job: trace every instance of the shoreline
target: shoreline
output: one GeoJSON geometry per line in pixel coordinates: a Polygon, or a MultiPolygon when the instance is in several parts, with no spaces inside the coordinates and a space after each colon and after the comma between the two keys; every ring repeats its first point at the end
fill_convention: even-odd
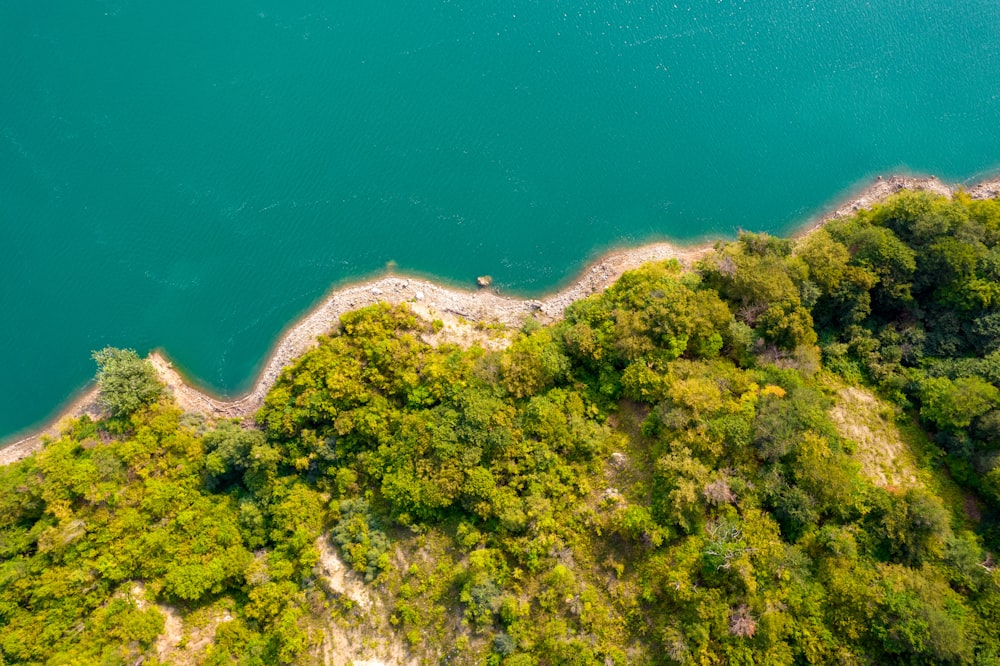
{"type": "MultiPolygon", "coordinates": [[[[149,356],[161,379],[182,409],[201,413],[212,418],[241,418],[254,414],[284,368],[315,345],[317,338],[335,328],[341,314],[382,301],[390,303],[416,302],[433,310],[466,320],[502,323],[509,328],[519,328],[528,317],[534,316],[544,323],[558,320],[569,304],[605,289],[626,271],[648,262],[676,259],[687,268],[713,250],[716,242],[705,242],[689,246],[659,242],[607,252],[588,265],[562,289],[539,299],[520,299],[503,296],[487,289],[467,290],[441,285],[428,279],[389,274],[335,288],[327,293],[316,306],[285,328],[272,347],[262,369],[248,392],[232,400],[225,400],[197,388],[175,369],[164,351],[154,350],[149,356]]],[[[845,199],[810,218],[790,238],[802,238],[832,220],[847,216],[881,202],[903,189],[926,191],[950,197],[961,189],[974,199],[1000,198],[1000,176],[994,176],[966,188],[961,185],[950,186],[933,176],[894,176],[878,178],[866,187],[849,191],[845,199]]],[[[88,414],[93,418],[101,413],[96,403],[97,387],[86,389],[44,426],[0,448],[0,466],[16,462],[41,448],[46,437],[57,437],[63,420],[88,414]]]]}

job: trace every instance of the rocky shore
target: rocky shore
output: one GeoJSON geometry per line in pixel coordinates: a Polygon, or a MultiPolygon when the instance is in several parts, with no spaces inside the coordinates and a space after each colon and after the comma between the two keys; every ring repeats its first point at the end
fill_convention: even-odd
{"type": "MultiPolygon", "coordinates": [[[[315,344],[318,337],[335,327],[342,313],[379,302],[419,304],[419,310],[470,322],[498,323],[516,329],[530,316],[545,322],[557,320],[569,304],[607,288],[624,272],[648,262],[676,259],[688,267],[713,249],[710,243],[694,246],[680,246],[667,243],[655,243],[634,248],[609,252],[585,269],[569,286],[540,300],[523,300],[505,297],[487,289],[465,291],[447,287],[425,280],[391,275],[337,289],[328,294],[319,305],[287,329],[277,342],[252,390],[240,398],[228,401],[213,397],[188,384],[161,352],[149,355],[162,380],[184,410],[199,412],[210,417],[247,417],[255,412],[283,369],[315,344]]],[[[892,176],[878,179],[859,193],[819,216],[796,235],[804,235],[829,221],[871,206],[903,189],[922,190],[950,197],[958,190],[933,177],[892,176]]],[[[0,449],[0,465],[6,465],[25,457],[41,447],[45,438],[57,436],[62,420],[84,414],[99,415],[95,388],[75,401],[44,429],[0,449]]],[[[1000,176],[971,186],[965,191],[973,198],[982,199],[1000,197],[1000,176]]]]}

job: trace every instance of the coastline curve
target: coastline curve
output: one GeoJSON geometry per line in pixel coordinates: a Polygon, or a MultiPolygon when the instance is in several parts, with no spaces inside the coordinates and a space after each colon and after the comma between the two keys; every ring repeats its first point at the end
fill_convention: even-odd
{"type": "MultiPolygon", "coordinates": [[[[547,323],[559,319],[568,305],[607,288],[625,272],[648,262],[675,259],[688,267],[714,249],[713,241],[690,246],[658,242],[636,247],[609,251],[589,265],[563,289],[538,300],[507,297],[489,290],[463,290],[438,284],[426,279],[390,274],[337,288],[327,293],[318,305],[287,327],[276,341],[250,392],[232,400],[223,400],[197,388],[174,369],[165,352],[153,351],[149,357],[160,378],[182,408],[214,418],[241,418],[254,414],[284,368],[316,344],[318,337],[335,328],[341,314],[375,303],[420,302],[435,310],[470,321],[497,322],[517,329],[530,316],[547,323]]],[[[831,221],[870,207],[905,189],[929,192],[950,197],[961,189],[974,199],[1000,198],[1000,175],[965,188],[960,185],[950,186],[933,176],[921,177],[896,175],[877,179],[853,195],[809,220],[792,237],[800,238],[831,221]]],[[[85,415],[100,416],[96,386],[81,394],[44,427],[0,448],[0,465],[7,465],[22,459],[41,448],[47,438],[58,436],[61,424],[67,419],[85,415]]]]}

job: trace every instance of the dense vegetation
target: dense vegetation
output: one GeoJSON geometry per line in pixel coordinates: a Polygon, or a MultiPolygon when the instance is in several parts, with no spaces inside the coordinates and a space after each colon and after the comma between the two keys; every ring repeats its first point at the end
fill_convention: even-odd
{"type": "Polygon", "coordinates": [[[883,205],[829,225],[797,242],[750,234],[720,248],[689,273],[673,265],[650,265],[625,275],[606,292],[570,306],[564,321],[546,328],[530,322],[503,353],[427,343],[434,328],[403,307],[377,306],[343,316],[340,327],[283,374],[250,429],[183,413],[151,387],[138,359],[104,350],[99,357],[110,416],[99,423],[81,419],[37,455],[0,471],[0,663],[154,663],[169,612],[212,627],[212,636],[195,657],[209,664],[322,662],[324,635],[359,619],[366,611],[332,586],[318,563],[328,544],[380,600],[388,633],[425,662],[512,664],[701,663],[1000,663],[1000,575],[992,556],[1000,541],[1000,202],[904,193],[883,205]],[[915,475],[903,485],[882,482],[859,462],[862,443],[837,428],[830,411],[844,393],[860,386],[881,395],[881,417],[902,434],[914,458],[915,475]]]}

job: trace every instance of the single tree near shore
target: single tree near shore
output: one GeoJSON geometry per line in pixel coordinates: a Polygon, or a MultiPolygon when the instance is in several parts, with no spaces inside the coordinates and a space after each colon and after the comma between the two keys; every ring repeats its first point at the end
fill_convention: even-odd
{"type": "Polygon", "coordinates": [[[114,416],[127,416],[155,402],[163,392],[163,388],[151,363],[143,359],[132,349],[120,349],[109,346],[99,351],[93,352],[92,356],[98,365],[97,380],[100,391],[99,403],[114,416]]]}

